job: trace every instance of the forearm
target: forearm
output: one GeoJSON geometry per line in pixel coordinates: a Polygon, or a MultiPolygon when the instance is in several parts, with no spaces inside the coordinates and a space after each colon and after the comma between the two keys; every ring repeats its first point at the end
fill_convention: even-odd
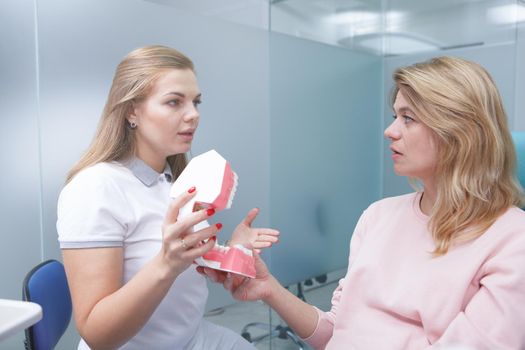
{"type": "Polygon", "coordinates": [[[92,349],[114,349],[129,341],[144,325],[161,302],[178,274],[167,270],[160,257],[156,257],[141,269],[131,280],[114,292],[97,302],[85,319],[80,321],[79,330],[82,337],[92,349]]]}
{"type": "Polygon", "coordinates": [[[312,335],[316,328],[318,320],[318,314],[315,308],[303,301],[281,285],[275,278],[271,277],[271,288],[272,292],[268,297],[263,300],[266,303],[279,314],[282,319],[286,322],[289,327],[293,329],[298,336],[302,338],[306,338],[312,335]]]}

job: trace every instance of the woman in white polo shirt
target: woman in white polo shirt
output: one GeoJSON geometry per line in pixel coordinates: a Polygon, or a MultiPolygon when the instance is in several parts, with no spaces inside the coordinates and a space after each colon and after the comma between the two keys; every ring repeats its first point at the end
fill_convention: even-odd
{"type": "MultiPolygon", "coordinates": [[[[82,339],[78,349],[101,349],[253,349],[252,345],[230,330],[210,324],[202,319],[208,292],[205,279],[190,267],[193,260],[212,248],[215,236],[222,226],[218,223],[187,236],[189,228],[213,215],[213,210],[200,210],[177,222],[178,209],[200,190],[192,188],[169,204],[169,192],[171,183],[186,165],[185,153],[189,150],[199,119],[198,105],[202,100],[191,60],[176,50],[161,46],[150,46],[131,51],[119,65],[94,139],[88,150],[70,172],[59,199],[57,229],[72,297],[75,321],[82,339]],[[198,243],[209,238],[204,246],[198,243]]],[[[277,241],[276,232],[251,228],[250,224],[258,213],[253,209],[233,235],[244,234],[253,237],[262,232],[271,234],[261,235],[254,248],[266,247],[277,241]]]]}

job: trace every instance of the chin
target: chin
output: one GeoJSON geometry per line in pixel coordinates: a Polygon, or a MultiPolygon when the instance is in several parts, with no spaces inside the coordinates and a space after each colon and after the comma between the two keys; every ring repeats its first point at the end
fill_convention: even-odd
{"type": "Polygon", "coordinates": [[[394,166],[393,170],[396,175],[401,176],[405,176],[405,175],[402,170],[399,169],[395,167],[394,166]]]}
{"type": "Polygon", "coordinates": [[[185,145],[179,146],[175,149],[173,150],[171,155],[183,154],[189,152],[191,148],[191,144],[187,144],[189,145],[185,145]]]}

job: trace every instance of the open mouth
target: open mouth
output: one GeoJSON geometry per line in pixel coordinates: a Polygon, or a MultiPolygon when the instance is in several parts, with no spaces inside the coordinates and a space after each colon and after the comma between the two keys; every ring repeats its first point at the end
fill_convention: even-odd
{"type": "Polygon", "coordinates": [[[188,130],[180,132],[177,134],[184,139],[188,140],[192,140],[195,132],[194,130],[188,130]]]}
{"type": "Polygon", "coordinates": [[[391,147],[390,146],[391,152],[392,150],[393,155],[401,155],[403,154],[399,152],[395,149],[391,147]]]}

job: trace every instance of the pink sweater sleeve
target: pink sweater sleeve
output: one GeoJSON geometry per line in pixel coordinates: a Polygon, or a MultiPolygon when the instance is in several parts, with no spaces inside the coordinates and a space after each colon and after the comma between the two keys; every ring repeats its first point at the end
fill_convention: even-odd
{"type": "Polygon", "coordinates": [[[494,252],[486,261],[481,271],[480,288],[466,306],[464,312],[459,313],[447,328],[435,346],[450,345],[455,344],[478,350],[500,349],[498,350],[525,349],[525,315],[522,310],[525,303],[525,243],[525,231],[518,232],[506,242],[500,242],[499,250],[494,252]]]}
{"type": "MultiPolygon", "coordinates": [[[[313,333],[308,338],[302,339],[315,349],[324,349],[332,336],[336,316],[345,280],[344,278],[339,281],[338,286],[333,293],[331,304],[331,311],[325,312],[314,306],[318,314],[318,320],[317,325],[313,333]]],[[[366,210],[360,217],[353,234],[350,245],[349,270],[358,253],[365,232],[366,210]]]]}

